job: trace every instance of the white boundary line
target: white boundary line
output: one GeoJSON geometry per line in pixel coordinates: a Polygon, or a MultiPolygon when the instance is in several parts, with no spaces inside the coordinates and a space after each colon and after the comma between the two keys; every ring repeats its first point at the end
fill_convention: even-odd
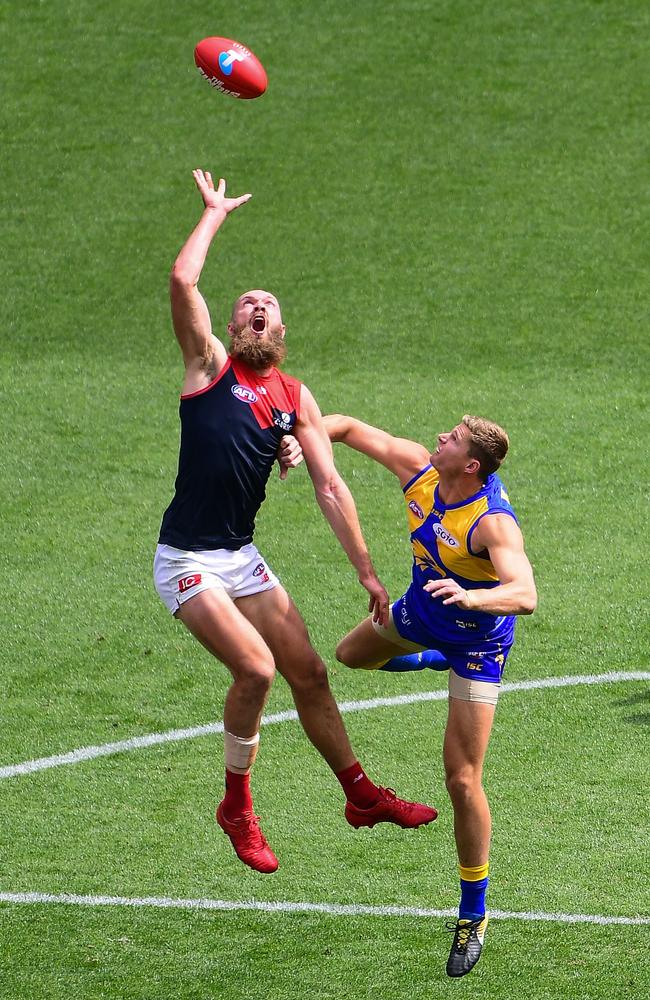
{"type": "MultiPolygon", "coordinates": [[[[162,897],[130,897],[95,895],[30,893],[0,893],[0,903],[29,904],[60,904],[92,907],[105,906],[220,911],[256,911],[268,913],[320,913],[332,916],[348,916],[439,918],[456,916],[456,910],[393,906],[375,906],[356,904],[337,904],[298,902],[231,901],[205,898],[193,899],[162,897]]],[[[573,924],[583,923],[601,925],[650,925],[650,917],[632,917],[534,912],[518,912],[490,910],[490,919],[554,922],[573,924]]]]}
{"type": "MultiPolygon", "coordinates": [[[[199,726],[145,735],[107,744],[86,746],[66,753],[0,767],[0,779],[24,775],[59,766],[70,765],[102,757],[170,742],[175,742],[223,732],[223,722],[214,722],[199,726]]],[[[554,677],[501,685],[501,693],[573,686],[633,681],[650,680],[650,671],[637,671],[554,677]]],[[[445,699],[449,696],[446,690],[437,690],[362,701],[352,701],[339,704],[341,714],[445,699]]],[[[263,717],[261,725],[269,725],[297,720],[297,714],[294,709],[263,717]]]]}

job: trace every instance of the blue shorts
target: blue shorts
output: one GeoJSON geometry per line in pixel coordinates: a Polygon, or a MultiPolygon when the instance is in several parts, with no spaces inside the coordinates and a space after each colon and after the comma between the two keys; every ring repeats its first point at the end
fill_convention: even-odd
{"type": "Polygon", "coordinates": [[[407,600],[408,592],[391,606],[394,627],[401,637],[426,649],[436,650],[444,656],[452,670],[461,677],[473,680],[499,684],[501,681],[507,657],[512,646],[512,642],[503,642],[470,634],[465,642],[462,638],[452,641],[444,641],[433,634],[414,616],[407,600]]]}

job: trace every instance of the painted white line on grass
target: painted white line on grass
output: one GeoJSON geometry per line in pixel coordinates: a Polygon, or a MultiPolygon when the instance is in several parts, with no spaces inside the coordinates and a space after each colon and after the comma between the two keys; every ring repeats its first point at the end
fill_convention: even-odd
{"type": "MultiPolygon", "coordinates": [[[[0,767],[0,779],[24,775],[59,766],[76,764],[102,757],[171,742],[175,742],[223,732],[223,722],[214,722],[198,726],[145,735],[111,743],[83,747],[66,753],[0,767]]],[[[633,681],[650,680],[650,671],[635,671],[556,677],[502,684],[501,693],[564,687],[633,681]]],[[[341,714],[447,699],[447,689],[366,700],[339,703],[341,714]]],[[[297,720],[298,716],[294,709],[263,717],[261,725],[269,725],[297,720]]]]}
{"type": "MultiPolygon", "coordinates": [[[[163,897],[130,897],[94,895],[32,893],[0,893],[0,903],[29,904],[63,904],[92,907],[99,906],[224,911],[259,911],[267,913],[320,913],[332,916],[346,916],[443,918],[456,916],[456,910],[397,906],[375,906],[359,904],[334,904],[305,902],[261,901],[232,901],[206,898],[190,899],[163,897]]],[[[650,925],[650,916],[629,917],[582,914],[575,914],[489,910],[491,919],[557,922],[572,924],[583,923],[605,925],[650,925]]]]}

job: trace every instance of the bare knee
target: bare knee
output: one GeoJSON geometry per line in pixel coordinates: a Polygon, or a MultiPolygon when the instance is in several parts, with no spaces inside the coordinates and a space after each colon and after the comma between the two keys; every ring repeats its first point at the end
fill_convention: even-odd
{"type": "Polygon", "coordinates": [[[275,665],[271,658],[264,660],[240,664],[237,669],[233,669],[233,685],[241,696],[254,703],[265,700],[269,692],[275,673],[275,665]]]}
{"type": "Polygon", "coordinates": [[[481,771],[471,765],[465,765],[446,769],[446,785],[451,801],[458,804],[470,801],[482,787],[481,771]]]}
{"type": "Polygon", "coordinates": [[[329,692],[329,681],[326,666],[316,652],[312,650],[310,654],[302,658],[300,664],[285,675],[294,693],[301,693],[315,698],[329,692]]]}
{"type": "Polygon", "coordinates": [[[338,662],[348,665],[346,661],[346,643],[345,638],[339,642],[336,648],[335,653],[336,658],[338,662]]]}
{"type": "Polygon", "coordinates": [[[350,637],[346,636],[338,643],[335,652],[335,654],[337,661],[351,668],[357,668],[359,665],[358,658],[355,658],[352,644],[348,641],[350,637]]]}

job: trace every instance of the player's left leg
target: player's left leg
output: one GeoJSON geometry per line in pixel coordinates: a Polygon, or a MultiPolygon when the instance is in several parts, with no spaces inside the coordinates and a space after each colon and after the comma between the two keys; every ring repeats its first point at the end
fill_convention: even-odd
{"type": "Polygon", "coordinates": [[[326,666],[311,644],[305,623],[292,600],[281,585],[270,590],[237,599],[237,607],[264,639],[274,655],[276,667],[289,683],[301,723],[308,737],[336,775],[346,794],[346,817],[353,826],[372,826],[381,821],[390,821],[404,827],[416,827],[432,821],[437,815],[436,810],[424,805],[402,801],[390,790],[375,785],[366,775],[352,750],[344,724],[329,686],[326,666]]]}
{"type": "Polygon", "coordinates": [[[463,976],[473,968],[481,953],[487,920],[485,898],[488,881],[491,816],[482,781],[483,765],[493,722],[498,685],[481,682],[472,682],[452,673],[450,677],[450,698],[443,753],[447,786],[454,810],[454,829],[458,856],[461,890],[458,921],[451,925],[454,937],[446,972],[453,977],[463,976]],[[465,699],[485,696],[485,701],[465,699]]]}
{"type": "Polygon", "coordinates": [[[400,635],[395,626],[392,609],[387,626],[378,625],[369,617],[358,625],[340,641],[336,649],[336,656],[339,661],[352,668],[398,672],[418,671],[426,668],[445,670],[449,665],[444,655],[436,650],[427,648],[400,635]]]}
{"type": "MultiPolygon", "coordinates": [[[[336,648],[336,658],[350,668],[368,669],[372,670],[381,668],[387,661],[394,657],[401,656],[406,650],[404,645],[399,643],[392,634],[388,637],[384,634],[386,630],[376,626],[370,617],[360,623],[339,642],[336,648]]],[[[410,642],[408,652],[420,651],[422,647],[410,642]]]]}

